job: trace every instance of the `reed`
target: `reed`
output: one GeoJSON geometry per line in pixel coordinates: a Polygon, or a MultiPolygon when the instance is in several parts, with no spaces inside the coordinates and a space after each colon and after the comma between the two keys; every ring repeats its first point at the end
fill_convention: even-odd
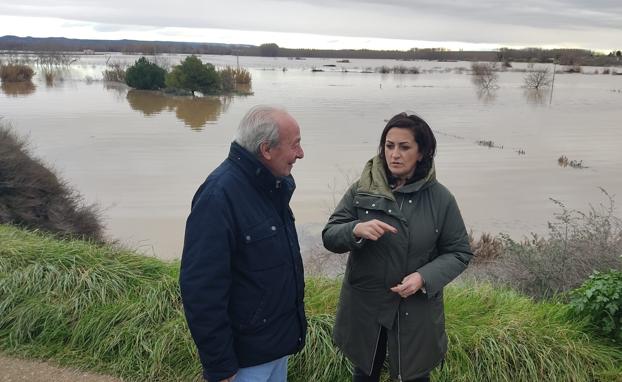
{"type": "Polygon", "coordinates": [[[7,64],[0,66],[0,80],[3,82],[19,82],[30,81],[34,75],[34,70],[30,66],[22,64],[7,64]]]}

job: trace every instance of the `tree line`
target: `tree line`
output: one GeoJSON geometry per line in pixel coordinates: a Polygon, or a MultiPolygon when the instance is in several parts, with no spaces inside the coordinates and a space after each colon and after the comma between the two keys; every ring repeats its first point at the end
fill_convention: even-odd
{"type": "Polygon", "coordinates": [[[152,55],[162,53],[228,55],[303,58],[331,58],[421,60],[456,61],[485,61],[550,63],[554,62],[563,65],[609,66],[622,65],[621,50],[612,50],[608,55],[584,49],[552,49],[530,48],[519,49],[503,48],[492,51],[457,51],[444,48],[413,48],[406,50],[385,50],[351,49],[332,50],[328,49],[295,49],[279,47],[276,43],[268,43],[257,46],[253,45],[233,44],[127,40],[90,40],[59,38],[41,38],[6,36],[0,38],[0,50],[19,51],[61,51],[76,52],[89,51],[152,55]]]}

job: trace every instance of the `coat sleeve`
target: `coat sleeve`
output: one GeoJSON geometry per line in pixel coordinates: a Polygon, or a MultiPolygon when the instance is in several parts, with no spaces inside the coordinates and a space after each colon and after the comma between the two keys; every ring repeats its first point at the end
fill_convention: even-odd
{"type": "Polygon", "coordinates": [[[219,381],[235,374],[238,369],[238,362],[234,349],[232,331],[228,314],[229,294],[231,282],[231,273],[230,260],[235,247],[235,232],[233,228],[233,219],[224,195],[220,195],[218,190],[203,191],[199,190],[193,201],[191,212],[187,220],[183,253],[181,262],[180,279],[181,294],[186,318],[191,334],[196,345],[203,368],[204,377],[210,381],[219,381]]]}
{"type": "Polygon", "coordinates": [[[359,222],[354,205],[354,198],[358,184],[356,181],[344,195],[332,214],[322,232],[322,238],[324,247],[332,252],[339,253],[344,253],[363,246],[366,240],[357,240],[353,233],[354,226],[359,222]]]}
{"type": "Polygon", "coordinates": [[[460,212],[455,198],[450,193],[450,199],[445,214],[437,242],[438,256],[433,260],[417,270],[424,279],[426,292],[428,296],[433,296],[440,291],[450,282],[466,269],[469,262],[473,255],[469,243],[468,235],[460,212]]]}

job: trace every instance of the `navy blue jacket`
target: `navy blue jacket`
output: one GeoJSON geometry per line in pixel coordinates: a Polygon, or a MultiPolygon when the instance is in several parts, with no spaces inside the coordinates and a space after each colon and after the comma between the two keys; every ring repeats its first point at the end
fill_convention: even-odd
{"type": "Polygon", "coordinates": [[[186,227],[180,277],[181,294],[188,326],[198,350],[206,380],[213,382],[230,377],[240,368],[258,365],[300,351],[304,345],[306,330],[306,320],[304,310],[304,279],[302,261],[293,216],[289,204],[295,185],[292,177],[276,179],[265,166],[249,152],[234,142],[231,146],[228,158],[211,173],[195,194],[186,227]]]}

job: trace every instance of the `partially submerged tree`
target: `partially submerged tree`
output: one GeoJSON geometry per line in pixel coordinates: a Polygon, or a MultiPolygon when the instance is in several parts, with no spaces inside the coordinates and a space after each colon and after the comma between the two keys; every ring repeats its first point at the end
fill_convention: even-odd
{"type": "Polygon", "coordinates": [[[215,93],[221,90],[221,80],[213,65],[208,63],[204,64],[198,57],[192,55],[187,57],[178,65],[174,66],[171,72],[166,77],[166,87],[188,90],[194,94],[195,90],[205,94],[215,93]]]}
{"type": "Polygon", "coordinates": [[[138,89],[149,90],[156,90],[165,87],[165,81],[166,71],[156,64],[148,61],[144,56],[140,58],[131,66],[126,70],[125,79],[128,86],[138,89]]]}
{"type": "Polygon", "coordinates": [[[525,87],[538,90],[539,89],[550,86],[552,82],[552,75],[547,66],[542,68],[534,69],[525,75],[524,80],[525,87]]]}
{"type": "Polygon", "coordinates": [[[489,90],[497,88],[498,75],[496,72],[496,65],[493,63],[472,63],[471,67],[473,76],[472,80],[474,84],[475,84],[482,89],[486,89],[489,90]]]}

